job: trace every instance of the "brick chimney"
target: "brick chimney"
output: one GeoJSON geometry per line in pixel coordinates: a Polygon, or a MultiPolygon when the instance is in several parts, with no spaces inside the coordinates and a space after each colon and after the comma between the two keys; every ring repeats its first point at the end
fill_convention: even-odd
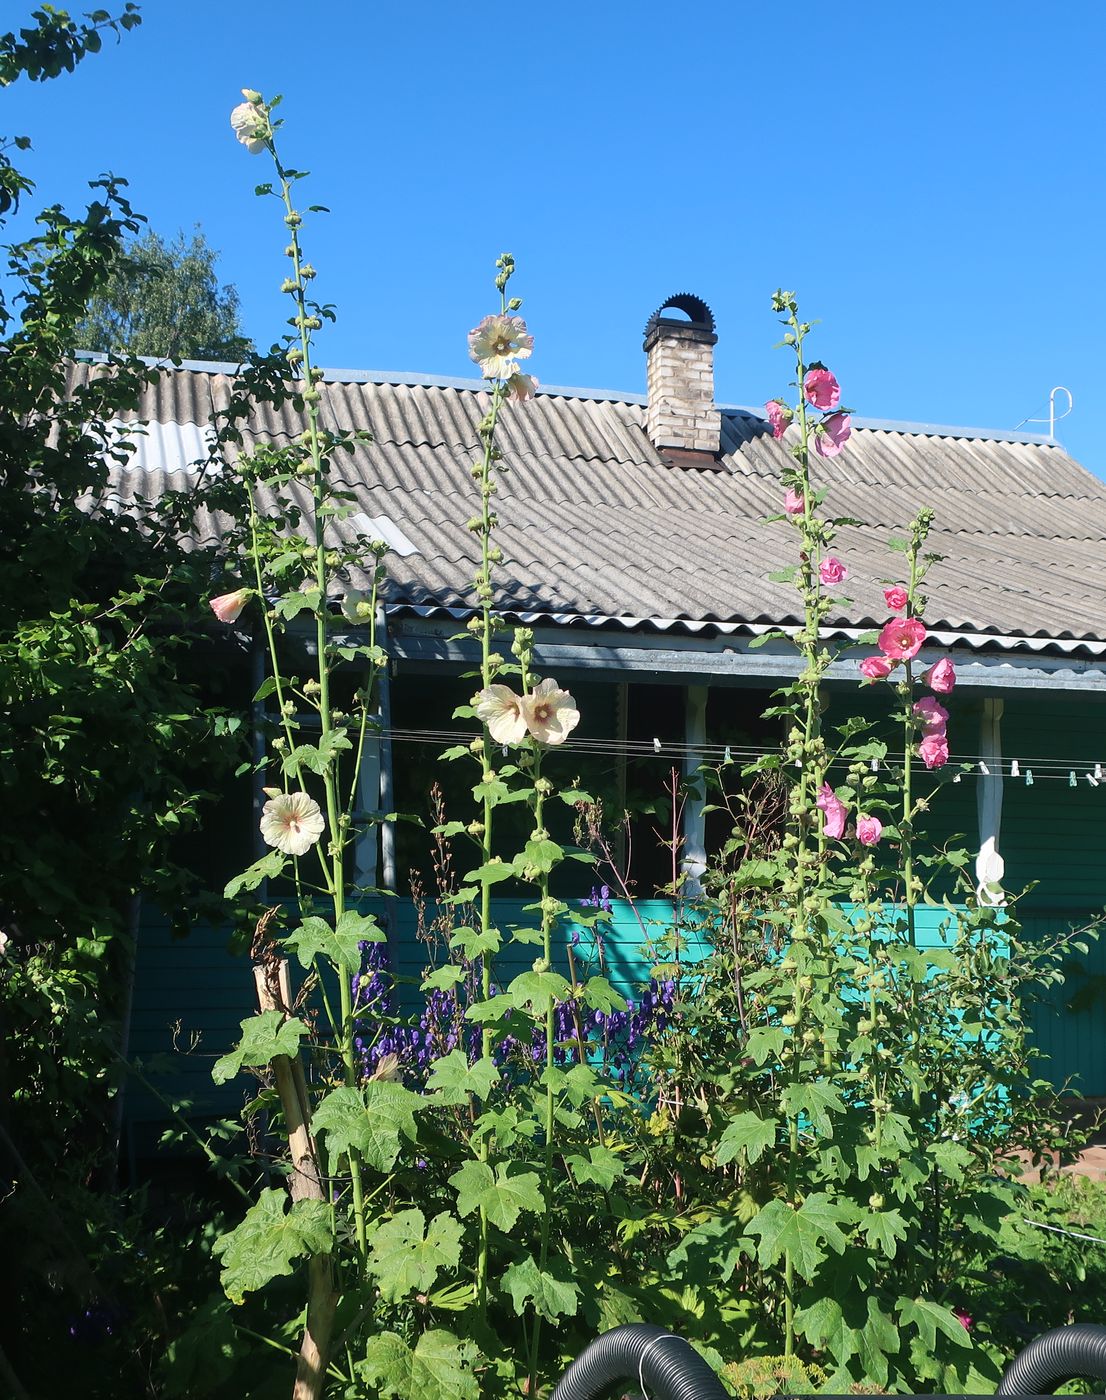
{"type": "Polygon", "coordinates": [[[670,297],[649,319],[645,329],[644,347],[647,357],[647,391],[646,430],[652,443],[672,465],[712,468],[716,466],[720,447],[720,414],[714,402],[713,348],[717,341],[713,315],[704,301],[688,293],[670,297]],[[685,320],[662,315],[669,307],[684,312],[691,319],[685,320]]]}

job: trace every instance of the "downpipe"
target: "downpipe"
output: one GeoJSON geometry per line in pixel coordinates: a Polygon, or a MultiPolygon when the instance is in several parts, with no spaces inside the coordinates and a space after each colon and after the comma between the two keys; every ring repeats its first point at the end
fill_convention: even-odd
{"type": "Polygon", "coordinates": [[[615,1328],[592,1341],[566,1371],[553,1393],[552,1400],[601,1400],[619,1382],[636,1382],[652,1400],[728,1400],[727,1394],[715,1373],[687,1341],[657,1326],[646,1324],[629,1324],[615,1328]]]}
{"type": "Polygon", "coordinates": [[[1048,1331],[1027,1345],[1015,1358],[1005,1372],[996,1392],[1000,1396],[1053,1394],[1059,1385],[1074,1379],[1087,1379],[1106,1382],[1106,1326],[1091,1324],[1075,1324],[1048,1331]]]}

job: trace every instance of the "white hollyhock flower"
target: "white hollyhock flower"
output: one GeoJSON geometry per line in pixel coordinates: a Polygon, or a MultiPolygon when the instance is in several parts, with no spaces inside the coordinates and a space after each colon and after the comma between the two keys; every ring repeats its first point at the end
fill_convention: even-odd
{"type": "Polygon", "coordinates": [[[239,142],[245,145],[250,154],[256,154],[264,150],[271,131],[267,109],[262,105],[247,101],[235,106],[230,115],[230,123],[239,142]]]}
{"type": "Polygon", "coordinates": [[[500,315],[488,315],[468,335],[470,357],[479,365],[484,379],[509,379],[517,370],[514,360],[530,357],[533,346],[533,338],[527,331],[523,318],[500,315]]]}
{"type": "Polygon", "coordinates": [[[531,735],[542,744],[553,745],[562,744],[579,722],[580,714],[570,693],[560,688],[554,679],[544,679],[522,701],[522,710],[525,724],[531,735]]]}
{"type": "Polygon", "coordinates": [[[504,685],[496,684],[486,688],[476,697],[475,710],[477,717],[487,725],[490,736],[495,743],[514,745],[520,744],[527,734],[527,722],[523,713],[523,700],[504,685]]]}
{"type": "Polygon", "coordinates": [[[267,801],[262,811],[260,830],[265,843],[289,855],[301,856],[319,840],[325,828],[325,822],[318,804],[303,791],[289,794],[279,794],[267,801]]]}

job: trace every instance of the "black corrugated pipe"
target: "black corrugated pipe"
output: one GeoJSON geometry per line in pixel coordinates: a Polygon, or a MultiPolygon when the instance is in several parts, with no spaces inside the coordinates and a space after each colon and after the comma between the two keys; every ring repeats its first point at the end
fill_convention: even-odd
{"type": "Polygon", "coordinates": [[[715,1373],[686,1340],[656,1326],[645,1324],[631,1324],[618,1327],[596,1338],[568,1368],[553,1394],[552,1400],[601,1400],[617,1382],[638,1381],[652,1400],[727,1400],[726,1392],[715,1373]]]}
{"type": "Polygon", "coordinates": [[[1015,1358],[1004,1374],[996,1393],[1007,1396],[1022,1394],[1038,1395],[1053,1394],[1059,1385],[1076,1378],[1106,1381],[1106,1326],[1090,1324],[1077,1324],[1047,1331],[1032,1342],[1015,1358]]]}

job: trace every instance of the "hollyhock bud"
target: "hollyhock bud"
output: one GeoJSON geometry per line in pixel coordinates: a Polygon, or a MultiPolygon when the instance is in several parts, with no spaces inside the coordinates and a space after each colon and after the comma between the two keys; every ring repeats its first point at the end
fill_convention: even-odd
{"type": "Polygon", "coordinates": [[[789,487],[785,492],[784,503],[784,511],[790,515],[799,515],[804,513],[805,507],[804,495],[789,487]]]}
{"type": "Polygon", "coordinates": [[[813,442],[816,453],[823,458],[832,458],[840,453],[845,443],[851,435],[851,417],[844,413],[835,413],[816,426],[813,442]]]}
{"type": "Polygon", "coordinates": [[[947,710],[933,697],[924,697],[914,704],[913,708],[914,712],[921,720],[926,733],[944,733],[949,715],[947,710]]]}
{"type": "Polygon", "coordinates": [[[862,816],[857,818],[856,825],[857,840],[864,846],[873,847],[879,842],[882,834],[882,822],[874,816],[862,816]]]}
{"type": "Polygon", "coordinates": [[[228,624],[235,622],[253,593],[251,589],[241,588],[233,592],[216,597],[210,600],[209,605],[219,621],[228,624]]]}
{"type": "Polygon", "coordinates": [[[803,388],[806,400],[816,408],[823,410],[831,410],[836,408],[840,401],[840,388],[835,376],[821,365],[810,369],[804,377],[803,388]]]}
{"type": "Polygon", "coordinates": [[[824,814],[823,833],[830,838],[837,839],[843,835],[848,808],[836,795],[827,781],[822,787],[816,800],[816,805],[824,814]]]}
{"type": "Polygon", "coordinates": [[[859,669],[862,675],[868,680],[873,681],[886,678],[894,667],[892,663],[886,656],[873,656],[862,659],[859,663],[859,669]]]}
{"type": "Polygon", "coordinates": [[[921,740],[918,750],[919,755],[923,760],[927,769],[942,767],[948,762],[949,754],[947,738],[943,730],[927,733],[921,740]]]}
{"type": "Polygon", "coordinates": [[[945,694],[951,693],[956,683],[956,677],[954,663],[948,658],[942,658],[926,671],[922,678],[923,682],[936,693],[945,694]]]}
{"type": "Polygon", "coordinates": [[[793,419],[793,411],[781,399],[772,399],[765,404],[765,412],[772,429],[773,437],[778,440],[783,437],[787,427],[793,419]]]}
{"type": "Polygon", "coordinates": [[[906,608],[909,601],[907,591],[900,586],[896,585],[884,590],[884,596],[887,607],[893,611],[899,612],[906,608]]]}
{"type": "Polygon", "coordinates": [[[830,555],[820,562],[819,569],[819,574],[822,584],[829,586],[834,586],[844,581],[848,576],[848,568],[836,556],[830,555]]]}
{"type": "Polygon", "coordinates": [[[880,632],[878,643],[882,651],[893,660],[907,660],[913,658],[919,651],[926,638],[926,629],[920,620],[896,618],[887,623],[880,632]]]}

